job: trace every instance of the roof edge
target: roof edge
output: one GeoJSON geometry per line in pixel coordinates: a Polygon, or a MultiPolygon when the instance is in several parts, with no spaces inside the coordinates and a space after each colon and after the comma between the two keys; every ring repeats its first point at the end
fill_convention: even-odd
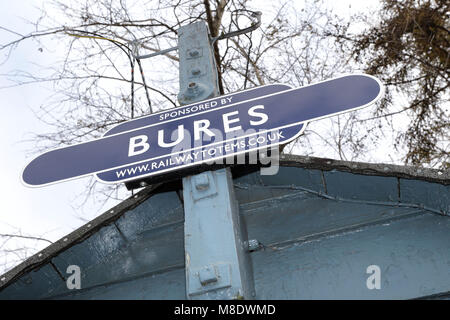
{"type": "Polygon", "coordinates": [[[55,242],[51,244],[42,250],[26,259],[26,260],[0,276],[0,291],[6,287],[12,282],[27,272],[44,265],[61,252],[84,240],[93,234],[102,227],[111,223],[117,220],[126,212],[136,207],[148,199],[161,184],[159,183],[148,187],[133,195],[112,208],[101,214],[97,217],[55,242]]]}
{"type": "Polygon", "coordinates": [[[356,174],[382,176],[389,177],[394,177],[408,179],[421,180],[446,185],[450,185],[450,170],[434,169],[416,166],[406,166],[390,164],[378,163],[356,162],[323,158],[296,155],[282,154],[280,156],[280,166],[289,166],[328,171],[337,170],[356,174]]]}

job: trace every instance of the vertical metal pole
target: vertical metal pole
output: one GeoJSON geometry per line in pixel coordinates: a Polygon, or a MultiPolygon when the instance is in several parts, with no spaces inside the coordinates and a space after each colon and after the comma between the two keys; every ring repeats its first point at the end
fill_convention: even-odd
{"type": "MultiPolygon", "coordinates": [[[[238,204],[235,198],[231,173],[228,168],[219,170],[204,172],[200,174],[183,178],[183,192],[185,216],[185,254],[186,276],[186,291],[188,299],[251,299],[253,295],[253,283],[247,248],[247,237],[239,215],[238,204]]],[[[199,101],[219,95],[218,87],[217,72],[212,48],[207,27],[204,22],[198,22],[179,28],[178,33],[179,40],[178,44],[180,61],[180,92],[178,99],[182,105],[199,101]]]]}

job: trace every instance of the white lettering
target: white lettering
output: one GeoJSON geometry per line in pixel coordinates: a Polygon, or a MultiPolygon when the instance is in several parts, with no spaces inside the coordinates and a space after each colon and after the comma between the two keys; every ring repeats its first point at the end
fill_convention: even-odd
{"type": "Polygon", "coordinates": [[[184,139],[184,125],[182,124],[178,126],[178,130],[173,132],[171,137],[172,139],[173,140],[175,132],[177,132],[177,139],[174,141],[169,143],[165,143],[164,140],[164,130],[159,130],[158,133],[158,145],[161,147],[163,147],[167,148],[176,146],[179,143],[184,139]]]}
{"type": "Polygon", "coordinates": [[[238,115],[239,112],[238,111],[234,111],[222,115],[223,120],[224,128],[225,133],[227,133],[238,130],[240,130],[243,128],[240,126],[230,127],[230,124],[235,123],[240,121],[240,119],[238,118],[233,119],[229,119],[229,117],[234,115],[238,115]]]}
{"type": "Polygon", "coordinates": [[[142,135],[130,138],[129,148],[128,157],[138,155],[144,153],[148,150],[150,146],[147,142],[148,138],[146,135],[142,135]],[[140,147],[141,149],[139,150],[135,150],[140,147]],[[140,140],[139,141],[139,142],[136,141],[140,140]]]}
{"type": "Polygon", "coordinates": [[[264,106],[262,105],[252,106],[248,111],[248,114],[253,117],[257,117],[261,119],[257,121],[250,121],[250,124],[255,126],[264,124],[264,123],[268,121],[268,116],[264,113],[254,111],[257,109],[264,109],[264,106]]]}
{"type": "Polygon", "coordinates": [[[215,136],[214,135],[214,133],[210,130],[208,128],[210,124],[210,121],[206,119],[202,120],[199,120],[194,122],[194,139],[197,140],[201,139],[200,134],[201,131],[211,137],[215,136]]]}

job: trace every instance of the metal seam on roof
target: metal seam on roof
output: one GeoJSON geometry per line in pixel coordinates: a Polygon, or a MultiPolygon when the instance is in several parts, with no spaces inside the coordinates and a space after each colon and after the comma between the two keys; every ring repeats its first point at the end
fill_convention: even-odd
{"type": "Polygon", "coordinates": [[[390,223],[407,219],[411,219],[419,217],[425,214],[423,210],[416,210],[407,212],[397,216],[385,218],[377,219],[370,221],[365,222],[329,230],[297,238],[271,243],[260,243],[261,247],[254,251],[264,250],[266,248],[276,251],[285,249],[291,246],[299,245],[315,241],[320,241],[322,238],[333,237],[340,235],[357,232],[359,232],[370,227],[378,225],[382,225],[386,223],[390,223]]]}

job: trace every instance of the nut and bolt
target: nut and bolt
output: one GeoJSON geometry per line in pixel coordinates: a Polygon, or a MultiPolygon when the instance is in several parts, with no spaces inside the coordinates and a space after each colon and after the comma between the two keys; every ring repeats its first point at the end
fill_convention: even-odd
{"type": "Polygon", "coordinates": [[[260,245],[259,241],[255,239],[250,239],[252,240],[248,240],[248,251],[250,251],[251,252],[259,249],[260,245]]]}
{"type": "Polygon", "coordinates": [[[189,52],[189,55],[192,57],[196,57],[200,54],[199,53],[197,50],[193,50],[189,52]]]}
{"type": "Polygon", "coordinates": [[[200,75],[201,71],[200,69],[194,69],[191,71],[192,75],[200,75]]]}

